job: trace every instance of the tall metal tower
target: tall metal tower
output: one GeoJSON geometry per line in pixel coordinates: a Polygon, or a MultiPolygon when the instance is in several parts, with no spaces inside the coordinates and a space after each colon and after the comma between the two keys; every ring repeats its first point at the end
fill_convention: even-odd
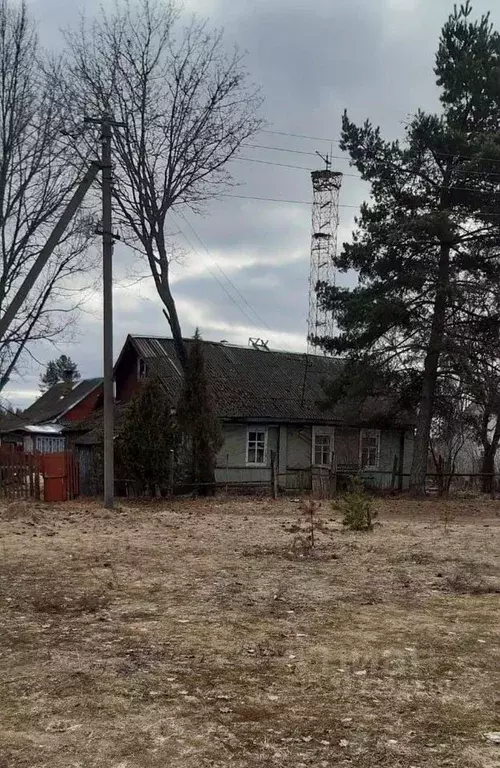
{"type": "Polygon", "coordinates": [[[336,253],[339,218],[339,197],[342,180],[342,173],[330,170],[331,162],[328,156],[322,158],[326,165],[325,169],[312,172],[313,195],[311,251],[309,285],[309,305],[307,351],[310,353],[315,351],[316,345],[311,342],[311,338],[317,336],[333,336],[334,323],[332,314],[322,309],[319,303],[316,291],[317,282],[325,282],[330,285],[335,283],[335,270],[333,260],[336,253]]]}

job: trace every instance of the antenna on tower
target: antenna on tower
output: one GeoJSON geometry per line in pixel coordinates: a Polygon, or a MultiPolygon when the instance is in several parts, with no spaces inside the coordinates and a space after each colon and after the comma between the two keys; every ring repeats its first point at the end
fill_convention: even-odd
{"type": "Polygon", "coordinates": [[[312,226],[309,285],[309,303],[307,353],[313,352],[318,345],[314,342],[317,337],[333,337],[334,322],[332,313],[324,309],[318,299],[317,292],[318,283],[335,284],[335,269],[333,260],[336,254],[339,219],[339,198],[342,179],[342,173],[331,170],[331,156],[316,152],[325,163],[325,169],[311,172],[313,189],[312,226]]]}
{"type": "Polygon", "coordinates": [[[318,151],[316,151],[316,154],[324,161],[326,170],[330,170],[331,166],[331,158],[328,154],[324,155],[322,154],[318,151]]]}

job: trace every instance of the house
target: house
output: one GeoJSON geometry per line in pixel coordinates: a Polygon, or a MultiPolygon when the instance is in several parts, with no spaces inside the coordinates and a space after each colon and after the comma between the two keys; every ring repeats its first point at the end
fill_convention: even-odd
{"type": "Polygon", "coordinates": [[[20,415],[10,414],[0,421],[0,440],[2,444],[13,444],[29,452],[51,453],[64,450],[66,446],[65,428],[67,424],[81,421],[102,405],[102,377],[79,381],[74,387],[70,381],[63,382],[53,386],[20,415]]]}
{"type": "MultiPolygon", "coordinates": [[[[366,480],[379,488],[389,488],[396,482],[399,489],[407,486],[413,446],[413,415],[398,411],[393,398],[388,395],[339,404],[325,411],[318,404],[324,398],[323,382],[339,374],[343,361],[323,356],[271,351],[265,345],[244,347],[221,342],[202,341],[206,367],[223,433],[224,443],[217,457],[216,480],[223,484],[270,483],[272,457],[275,462],[280,487],[284,489],[310,488],[316,473],[329,472],[334,465],[338,473],[361,470],[366,480]]],[[[128,402],[143,378],[153,373],[159,377],[175,406],[182,386],[182,370],[171,338],[129,335],[115,365],[116,398],[118,403],[128,402]]]]}

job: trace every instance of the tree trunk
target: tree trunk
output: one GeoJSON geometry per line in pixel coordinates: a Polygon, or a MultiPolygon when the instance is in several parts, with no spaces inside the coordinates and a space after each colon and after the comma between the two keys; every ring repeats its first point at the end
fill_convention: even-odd
{"type": "Polygon", "coordinates": [[[483,452],[481,472],[482,476],[481,481],[481,488],[483,493],[491,493],[493,490],[495,466],[495,460],[500,442],[500,417],[498,414],[495,419],[497,419],[491,443],[488,440],[488,430],[489,418],[487,421],[484,435],[483,436],[483,452]]]}
{"type": "Polygon", "coordinates": [[[183,338],[175,301],[171,292],[169,282],[169,263],[168,256],[165,245],[163,233],[161,233],[155,237],[155,242],[159,255],[159,266],[155,256],[151,242],[146,251],[154,280],[159,295],[165,307],[163,313],[169,324],[172,334],[175,350],[183,370],[186,370],[188,360],[186,346],[183,338]]]}
{"type": "Polygon", "coordinates": [[[187,352],[183,337],[175,303],[170,290],[163,288],[160,294],[163,302],[167,309],[163,312],[169,324],[172,334],[175,349],[180,363],[185,372],[188,360],[187,356],[187,352]]]}
{"type": "Polygon", "coordinates": [[[494,468],[495,452],[493,445],[484,446],[481,469],[481,491],[484,493],[491,493],[493,486],[493,478],[494,468]]]}
{"type": "Polygon", "coordinates": [[[441,245],[438,272],[438,279],[431,330],[427,353],[425,358],[419,411],[418,415],[410,480],[410,490],[413,496],[425,496],[425,481],[427,470],[428,452],[432,419],[434,408],[434,400],[437,381],[439,361],[442,348],[445,327],[449,280],[449,268],[450,246],[445,243],[441,245]]]}

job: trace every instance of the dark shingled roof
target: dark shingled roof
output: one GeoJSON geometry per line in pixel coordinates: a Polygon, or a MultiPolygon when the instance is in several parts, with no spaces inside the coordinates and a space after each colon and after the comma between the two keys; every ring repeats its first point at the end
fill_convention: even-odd
{"type": "MultiPolygon", "coordinates": [[[[291,353],[202,341],[207,371],[212,388],[218,414],[221,419],[234,421],[301,422],[332,423],[355,425],[373,423],[378,425],[409,426],[413,424],[413,416],[395,410],[394,398],[388,397],[367,398],[362,401],[340,404],[326,411],[319,408],[319,402],[324,399],[323,382],[339,374],[343,364],[341,360],[322,356],[291,353]]],[[[171,338],[130,336],[126,339],[135,349],[137,353],[160,378],[173,402],[177,402],[182,382],[182,370],[171,338]]],[[[186,340],[188,349],[193,340],[186,340]]]]}
{"type": "Polygon", "coordinates": [[[11,431],[21,427],[25,424],[24,417],[8,410],[3,408],[0,405],[0,432],[11,431]]]}
{"type": "Polygon", "coordinates": [[[61,417],[68,411],[75,406],[102,383],[102,378],[94,378],[80,381],[70,392],[67,392],[67,385],[63,382],[52,387],[46,392],[28,408],[23,413],[20,422],[15,426],[19,427],[23,424],[40,424],[46,422],[54,421],[61,417]]]}
{"type": "MultiPolygon", "coordinates": [[[[92,445],[101,444],[103,439],[103,424],[104,412],[102,407],[93,412],[84,419],[79,421],[67,422],[64,429],[64,434],[71,436],[72,442],[76,445],[92,445]]],[[[115,403],[114,410],[114,430],[115,436],[120,433],[125,417],[128,403],[115,403]]]]}

